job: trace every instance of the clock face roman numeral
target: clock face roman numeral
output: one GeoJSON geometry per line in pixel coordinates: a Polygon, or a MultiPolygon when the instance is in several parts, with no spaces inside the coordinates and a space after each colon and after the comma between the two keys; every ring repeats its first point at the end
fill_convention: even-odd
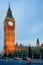
{"type": "Polygon", "coordinates": [[[13,22],[9,21],[8,24],[9,26],[13,26],[13,22]]]}

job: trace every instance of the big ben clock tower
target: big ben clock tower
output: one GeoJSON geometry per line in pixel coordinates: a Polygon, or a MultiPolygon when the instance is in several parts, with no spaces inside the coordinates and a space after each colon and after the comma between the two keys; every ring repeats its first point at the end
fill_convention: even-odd
{"type": "Polygon", "coordinates": [[[7,15],[4,21],[4,50],[5,54],[13,54],[14,50],[15,38],[15,21],[12,15],[12,12],[10,8],[10,4],[7,12],[7,15]]]}

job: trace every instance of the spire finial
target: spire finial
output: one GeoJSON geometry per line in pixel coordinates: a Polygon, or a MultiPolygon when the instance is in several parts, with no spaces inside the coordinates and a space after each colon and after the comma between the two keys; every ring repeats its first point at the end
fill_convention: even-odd
{"type": "Polygon", "coordinates": [[[10,6],[10,2],[9,5],[7,13],[7,17],[12,18],[13,18],[12,13],[10,6]]]}
{"type": "Polygon", "coordinates": [[[11,12],[12,13],[10,6],[10,4],[9,2],[8,12],[11,12]]]}
{"type": "Polygon", "coordinates": [[[9,4],[9,9],[10,7],[10,2],[9,4]]]}
{"type": "Polygon", "coordinates": [[[39,43],[39,38],[37,38],[37,43],[39,43]]]}

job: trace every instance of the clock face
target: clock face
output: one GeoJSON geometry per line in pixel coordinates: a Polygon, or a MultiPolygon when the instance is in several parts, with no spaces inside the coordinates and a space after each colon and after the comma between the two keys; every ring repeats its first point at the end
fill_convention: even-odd
{"type": "Polygon", "coordinates": [[[9,26],[13,26],[13,22],[9,21],[8,24],[9,26]]]}

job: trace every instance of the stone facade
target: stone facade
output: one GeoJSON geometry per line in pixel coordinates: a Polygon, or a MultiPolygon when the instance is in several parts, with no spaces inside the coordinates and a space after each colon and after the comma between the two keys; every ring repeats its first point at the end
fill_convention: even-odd
{"type": "Polygon", "coordinates": [[[13,54],[14,50],[15,38],[15,21],[12,15],[12,12],[10,8],[10,4],[7,12],[7,15],[4,21],[4,53],[7,54],[13,54]]]}

